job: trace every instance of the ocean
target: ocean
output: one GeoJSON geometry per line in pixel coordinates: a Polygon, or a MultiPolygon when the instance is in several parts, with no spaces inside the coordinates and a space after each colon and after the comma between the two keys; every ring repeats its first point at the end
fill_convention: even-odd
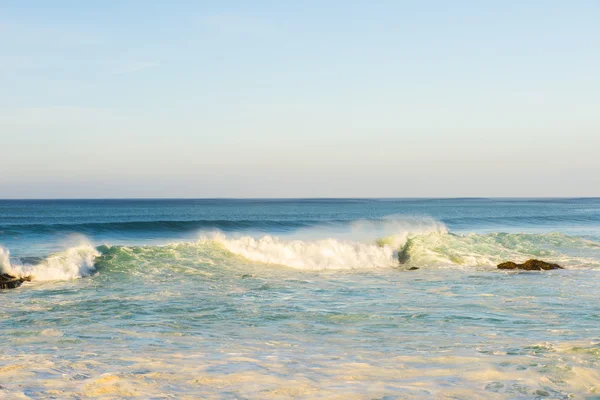
{"type": "Polygon", "coordinates": [[[283,399],[600,399],[600,199],[464,199],[294,199],[248,200],[219,199],[143,200],[0,200],[0,272],[34,278],[17,289],[0,290],[0,398],[283,399]],[[522,262],[531,258],[559,263],[565,270],[541,271],[502,271],[495,266],[504,261],[522,262]],[[406,251],[407,261],[400,265],[397,254],[406,251]]]}

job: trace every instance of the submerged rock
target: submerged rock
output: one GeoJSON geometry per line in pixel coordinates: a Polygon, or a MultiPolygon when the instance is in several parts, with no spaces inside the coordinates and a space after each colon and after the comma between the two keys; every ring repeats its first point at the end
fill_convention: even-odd
{"type": "Polygon", "coordinates": [[[0,289],[11,289],[19,287],[22,283],[26,281],[30,281],[32,279],[29,277],[24,277],[18,278],[8,274],[4,273],[0,273],[0,289]]]}
{"type": "Polygon", "coordinates": [[[557,264],[548,263],[544,261],[533,259],[531,259],[522,264],[517,264],[513,262],[508,262],[502,263],[497,266],[498,269],[513,270],[544,270],[565,269],[557,264]]]}

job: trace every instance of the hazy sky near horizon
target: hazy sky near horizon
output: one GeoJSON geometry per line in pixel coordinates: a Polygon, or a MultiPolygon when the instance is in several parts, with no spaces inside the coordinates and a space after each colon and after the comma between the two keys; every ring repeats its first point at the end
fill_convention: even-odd
{"type": "Polygon", "coordinates": [[[600,196],[600,2],[592,0],[557,1],[350,1],[346,0],[264,1],[39,1],[5,0],[0,3],[0,198],[157,197],[325,197],[600,196]]]}

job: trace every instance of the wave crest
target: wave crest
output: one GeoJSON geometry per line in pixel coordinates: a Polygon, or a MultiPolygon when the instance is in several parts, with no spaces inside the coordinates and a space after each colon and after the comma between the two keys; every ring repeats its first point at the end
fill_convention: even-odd
{"type": "Polygon", "coordinates": [[[521,262],[531,258],[542,258],[574,267],[587,266],[598,266],[598,253],[600,249],[600,244],[580,237],[567,235],[560,233],[532,234],[519,233],[459,234],[434,232],[427,234],[411,237],[401,251],[406,257],[408,263],[421,266],[436,265],[483,266],[494,266],[507,260],[521,262]]]}
{"type": "Polygon", "coordinates": [[[287,239],[267,235],[257,238],[246,236],[229,238],[222,234],[217,234],[207,240],[214,241],[230,252],[256,262],[281,265],[305,270],[352,269],[367,269],[391,267],[398,267],[400,263],[406,263],[412,266],[425,267],[444,266],[493,267],[502,262],[508,261],[523,262],[531,258],[541,258],[573,268],[586,267],[600,267],[600,244],[583,238],[559,233],[535,234],[518,234],[500,233],[478,234],[453,234],[442,227],[426,233],[403,232],[378,239],[371,243],[333,238],[313,240],[287,239]]]}
{"type": "Polygon", "coordinates": [[[11,262],[10,258],[10,254],[8,250],[0,247],[0,271],[4,272],[17,277],[31,277],[31,279],[41,281],[64,280],[75,279],[90,275],[95,269],[94,263],[96,258],[101,255],[91,244],[85,243],[51,255],[38,264],[16,264],[11,262]]]}
{"type": "Polygon", "coordinates": [[[313,270],[340,269],[375,268],[391,267],[398,264],[394,256],[394,249],[389,246],[379,246],[375,244],[367,244],[349,241],[341,241],[334,239],[326,239],[313,241],[293,240],[286,240],[268,235],[258,239],[248,236],[232,239],[228,239],[222,235],[213,239],[230,252],[244,257],[249,260],[264,263],[282,265],[300,269],[313,270]]]}

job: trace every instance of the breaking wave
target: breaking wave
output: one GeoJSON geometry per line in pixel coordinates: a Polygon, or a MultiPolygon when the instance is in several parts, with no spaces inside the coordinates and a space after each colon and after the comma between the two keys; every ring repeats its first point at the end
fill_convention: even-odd
{"type": "Polygon", "coordinates": [[[281,265],[300,269],[313,270],[344,269],[375,268],[392,267],[398,262],[394,260],[394,249],[389,246],[384,246],[332,239],[327,239],[311,241],[295,240],[286,240],[268,235],[257,239],[247,236],[239,238],[229,239],[221,236],[214,239],[227,250],[252,261],[269,264],[281,265]]]}
{"type": "MultiPolygon", "coordinates": [[[[142,253],[145,261],[153,260],[152,265],[161,268],[169,268],[185,260],[190,267],[199,266],[201,261],[206,265],[226,265],[253,263],[283,266],[303,270],[351,270],[417,267],[471,267],[494,268],[499,263],[507,261],[523,262],[533,257],[560,264],[569,269],[600,268],[600,243],[582,237],[556,233],[535,234],[515,233],[460,234],[449,232],[443,224],[431,219],[396,220],[390,219],[382,221],[356,221],[343,227],[316,227],[297,231],[292,235],[258,235],[226,234],[222,232],[205,232],[198,241],[174,243],[160,246],[116,246],[104,245],[97,248],[85,241],[44,258],[11,260],[9,251],[0,247],[0,271],[19,277],[31,277],[35,280],[67,280],[91,275],[97,267],[112,269],[113,264],[119,262],[119,253],[134,260],[142,253]]],[[[130,268],[136,268],[135,264],[128,264],[130,268]]]]}
{"type": "Polygon", "coordinates": [[[31,277],[32,280],[45,281],[75,279],[90,275],[95,269],[95,261],[96,257],[100,256],[100,252],[89,243],[85,243],[51,255],[35,264],[17,263],[11,262],[9,250],[0,247],[0,272],[4,272],[16,277],[31,277]]]}
{"type": "Polygon", "coordinates": [[[202,238],[200,245],[211,239],[230,252],[255,262],[280,265],[308,270],[347,269],[362,269],[392,267],[398,267],[400,263],[418,267],[453,266],[480,267],[493,267],[502,262],[509,261],[522,262],[532,258],[540,258],[559,263],[570,268],[600,267],[600,243],[580,237],[566,235],[561,233],[529,234],[490,233],[486,234],[456,234],[449,232],[442,226],[437,226],[424,233],[404,232],[365,242],[332,238],[312,240],[291,239],[266,235],[258,238],[247,236],[229,238],[222,234],[217,234],[210,238],[202,238]]]}
{"type": "Polygon", "coordinates": [[[405,245],[411,236],[428,233],[448,233],[445,225],[430,218],[399,218],[391,217],[376,221],[362,220],[355,221],[339,230],[334,227],[307,229],[296,233],[294,237],[266,235],[260,237],[246,236],[227,237],[222,232],[203,237],[199,242],[214,241],[230,252],[255,262],[280,265],[299,269],[312,270],[384,268],[398,266],[397,249],[405,245]],[[374,239],[383,235],[384,239],[374,239]]]}
{"type": "Polygon", "coordinates": [[[540,258],[563,264],[572,268],[595,266],[600,266],[600,243],[576,236],[571,236],[560,233],[532,234],[519,233],[515,234],[503,233],[475,234],[431,233],[423,235],[417,235],[408,239],[405,245],[400,251],[400,256],[406,263],[419,266],[449,265],[472,266],[493,266],[505,261],[523,262],[531,258],[540,258]]]}

